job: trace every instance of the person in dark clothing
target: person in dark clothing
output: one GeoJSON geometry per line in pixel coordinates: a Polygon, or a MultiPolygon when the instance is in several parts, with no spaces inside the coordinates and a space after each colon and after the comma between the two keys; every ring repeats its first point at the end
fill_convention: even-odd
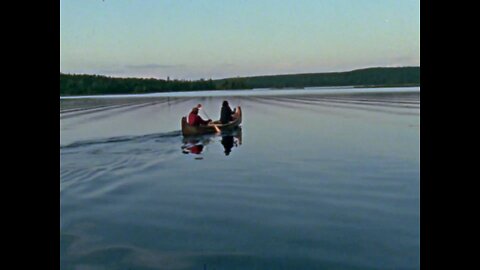
{"type": "Polygon", "coordinates": [[[223,124],[227,123],[233,120],[233,114],[234,114],[236,109],[235,109],[232,111],[228,103],[229,102],[225,100],[224,102],[223,100],[221,111],[220,122],[223,124]]]}
{"type": "Polygon", "coordinates": [[[198,114],[199,110],[198,107],[194,107],[196,108],[193,108],[188,117],[188,123],[193,126],[195,126],[206,125],[212,121],[211,119],[205,120],[202,119],[198,114]]]}

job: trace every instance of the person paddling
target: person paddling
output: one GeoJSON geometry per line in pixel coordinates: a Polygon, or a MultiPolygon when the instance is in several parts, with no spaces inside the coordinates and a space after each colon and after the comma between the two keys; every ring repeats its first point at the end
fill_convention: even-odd
{"type": "Polygon", "coordinates": [[[198,115],[199,109],[198,107],[194,107],[190,113],[188,117],[188,123],[192,126],[209,125],[207,124],[213,121],[211,119],[205,120],[203,119],[198,115]]]}
{"type": "Polygon", "coordinates": [[[220,121],[222,124],[225,124],[233,120],[234,119],[233,114],[235,113],[236,109],[232,110],[229,105],[228,102],[229,101],[224,100],[222,104],[221,112],[220,121]]]}

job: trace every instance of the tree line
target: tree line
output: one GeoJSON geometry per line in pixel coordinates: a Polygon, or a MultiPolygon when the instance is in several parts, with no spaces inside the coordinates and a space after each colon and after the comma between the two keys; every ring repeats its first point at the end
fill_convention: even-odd
{"type": "Polygon", "coordinates": [[[262,76],[229,78],[216,80],[209,79],[191,80],[172,80],[132,78],[116,78],[98,75],[60,74],[60,96],[77,95],[118,94],[133,94],[178,91],[220,90],[239,89],[268,88],[281,88],[325,86],[361,86],[365,85],[374,86],[388,85],[393,86],[420,85],[420,67],[399,67],[397,68],[371,68],[342,72],[320,73],[262,76]]]}

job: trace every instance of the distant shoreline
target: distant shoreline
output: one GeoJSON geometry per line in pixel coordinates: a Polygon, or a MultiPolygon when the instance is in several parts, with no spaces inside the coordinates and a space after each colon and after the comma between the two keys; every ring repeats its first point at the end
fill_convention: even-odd
{"type": "Polygon", "coordinates": [[[60,96],[96,95],[137,94],[172,92],[209,91],[234,90],[242,91],[254,89],[298,89],[314,87],[340,87],[363,88],[396,87],[420,86],[420,67],[379,67],[354,70],[345,72],[292,74],[242,77],[237,77],[222,79],[202,79],[193,81],[183,80],[173,80],[129,78],[115,78],[97,75],[60,74],[60,96]]]}

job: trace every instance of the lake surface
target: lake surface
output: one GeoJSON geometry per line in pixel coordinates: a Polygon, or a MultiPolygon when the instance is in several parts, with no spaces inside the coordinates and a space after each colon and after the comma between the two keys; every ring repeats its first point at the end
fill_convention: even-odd
{"type": "Polygon", "coordinates": [[[60,269],[371,269],[419,269],[420,254],[419,187],[419,158],[420,88],[395,89],[347,89],[281,90],[248,95],[237,92],[151,95],[60,99],[60,269]],[[180,120],[198,103],[202,104],[209,118],[218,119],[221,103],[226,98],[232,106],[241,106],[243,114],[242,128],[228,134],[185,138],[181,135],[180,120]]]}

